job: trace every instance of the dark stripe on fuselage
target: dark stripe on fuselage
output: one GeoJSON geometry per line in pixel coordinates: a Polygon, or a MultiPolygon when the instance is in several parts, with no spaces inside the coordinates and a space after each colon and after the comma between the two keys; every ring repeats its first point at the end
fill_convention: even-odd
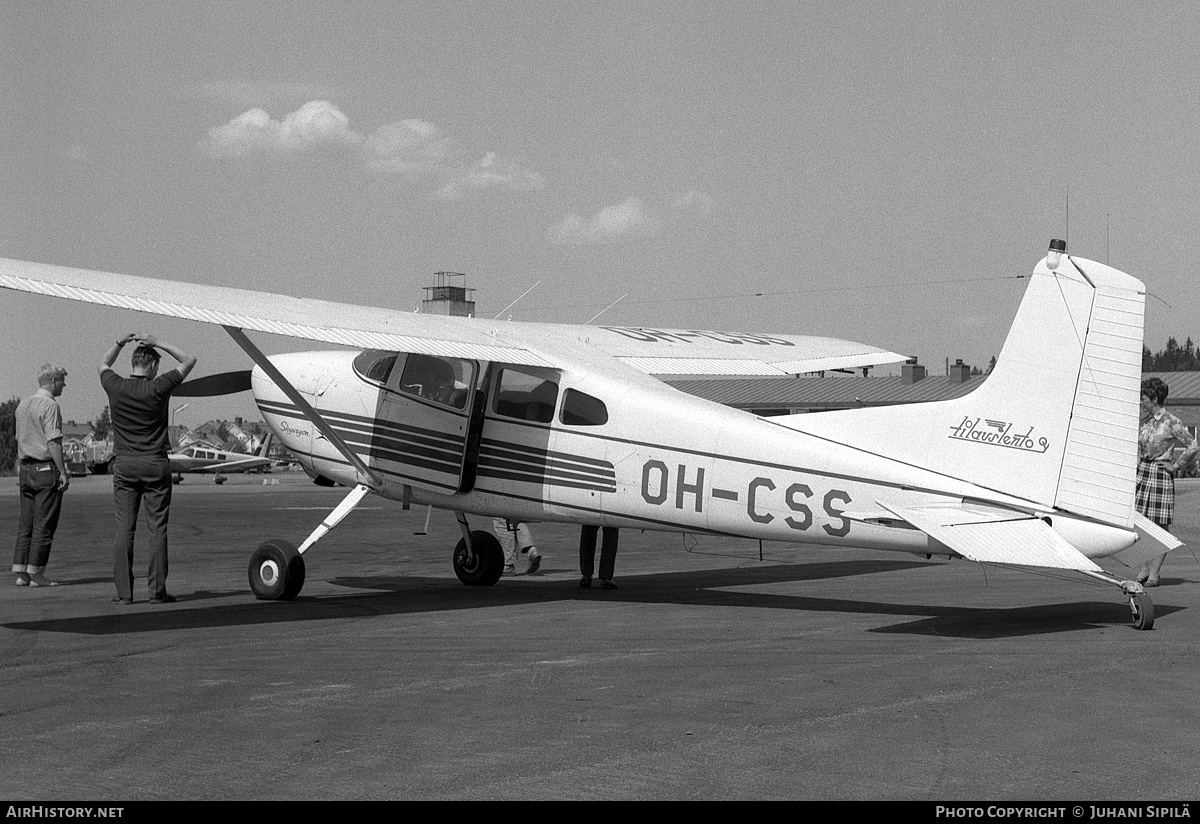
{"type": "Polygon", "coordinates": [[[526,480],[526,476],[544,479],[545,484],[610,492],[616,489],[615,470],[610,462],[489,438],[483,438],[480,453],[479,472],[481,476],[521,480],[526,480]]]}
{"type": "MultiPolygon", "coordinates": [[[[376,466],[374,470],[387,476],[405,481],[446,490],[447,494],[451,494],[457,491],[457,484],[441,483],[424,476],[414,476],[397,470],[376,466]]],[[[314,453],[301,450],[289,450],[292,454],[339,465],[350,468],[351,464],[339,455],[335,458],[327,455],[318,455],[314,453]]]]}
{"type": "Polygon", "coordinates": [[[508,471],[517,473],[534,474],[540,477],[588,482],[599,485],[599,488],[610,487],[615,490],[615,473],[607,476],[557,470],[549,470],[544,465],[533,463],[526,463],[498,460],[492,458],[486,459],[481,455],[479,466],[480,470],[508,471]]]}
{"type": "MultiPolygon", "coordinates": [[[[479,478],[483,478],[530,483],[555,487],[580,489],[603,492],[615,492],[615,483],[611,485],[603,485],[592,482],[580,482],[547,476],[542,476],[526,473],[509,472],[496,468],[481,466],[476,473],[479,478]]],[[[481,491],[493,492],[499,490],[481,489],[481,491]]]]}
{"type": "MultiPolygon", "coordinates": [[[[336,421],[342,428],[373,435],[390,436],[407,439],[422,438],[433,444],[442,443],[449,447],[461,448],[464,441],[464,436],[439,430],[423,428],[384,419],[318,409],[318,413],[331,424],[336,421]]],[[[307,421],[305,417],[295,405],[267,402],[259,402],[260,410],[307,421]]]]}
{"type": "Polygon", "coordinates": [[[484,447],[489,446],[519,452],[535,458],[549,460],[557,458],[577,463],[589,464],[597,468],[610,471],[613,469],[612,464],[607,461],[574,454],[548,450],[544,448],[508,441],[503,441],[493,438],[483,438],[481,442],[484,447]]]}
{"type": "MultiPolygon", "coordinates": [[[[335,432],[355,451],[365,450],[369,458],[447,474],[458,479],[466,440],[461,436],[384,420],[317,409],[335,432]]],[[[612,492],[616,489],[615,472],[611,464],[601,460],[491,439],[484,439],[480,452],[477,474],[481,477],[560,487],[612,492]]],[[[295,405],[262,401],[258,404],[262,413],[304,421],[308,420],[295,405]]],[[[400,473],[390,471],[386,473],[407,477],[400,473]]],[[[305,453],[312,457],[331,458],[305,453]]]]}
{"type": "MultiPolygon", "coordinates": [[[[401,464],[447,474],[457,479],[460,472],[465,439],[461,436],[405,425],[386,425],[377,427],[370,424],[373,419],[318,410],[337,435],[356,451],[365,450],[371,459],[401,464]]],[[[306,417],[293,405],[259,403],[260,410],[275,416],[307,421],[306,417]]]]}

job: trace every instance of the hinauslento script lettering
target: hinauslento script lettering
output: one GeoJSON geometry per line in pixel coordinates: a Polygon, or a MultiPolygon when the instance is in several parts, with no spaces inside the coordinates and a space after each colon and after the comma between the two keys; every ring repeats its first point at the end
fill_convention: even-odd
{"type": "Polygon", "coordinates": [[[1025,432],[1013,431],[1014,425],[1010,422],[964,416],[962,422],[952,428],[948,438],[1036,453],[1045,453],[1049,447],[1049,441],[1044,437],[1037,437],[1035,442],[1034,428],[1031,424],[1025,432]]]}

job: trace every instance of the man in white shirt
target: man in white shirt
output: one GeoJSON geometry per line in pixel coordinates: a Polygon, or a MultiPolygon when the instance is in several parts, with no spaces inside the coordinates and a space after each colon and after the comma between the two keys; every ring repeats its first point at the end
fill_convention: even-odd
{"type": "Polygon", "coordinates": [[[19,403],[15,415],[19,467],[20,523],[17,535],[13,566],[17,586],[44,587],[57,585],[44,575],[59,519],[63,494],[70,485],[62,448],[62,416],[56,399],[65,387],[66,369],[46,363],[39,371],[37,392],[19,403]]]}

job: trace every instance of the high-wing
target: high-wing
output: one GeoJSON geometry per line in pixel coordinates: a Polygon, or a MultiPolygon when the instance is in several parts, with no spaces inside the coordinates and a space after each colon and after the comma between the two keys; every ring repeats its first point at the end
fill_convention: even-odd
{"type": "Polygon", "coordinates": [[[521,347],[510,346],[496,339],[491,330],[472,323],[447,323],[443,317],[285,296],[271,293],[78,269],[0,258],[0,287],[38,294],[298,338],[358,347],[500,361],[528,365],[549,365],[543,359],[521,347]]]}
{"type": "Polygon", "coordinates": [[[839,368],[848,369],[903,360],[902,355],[858,343],[826,337],[752,334],[638,327],[537,324],[445,317],[285,296],[264,292],[134,276],[0,258],[0,287],[167,316],[355,347],[410,352],[538,366],[551,366],[555,341],[583,346],[610,356],[638,371],[658,375],[713,374],[748,375],[780,375],[839,368]]]}

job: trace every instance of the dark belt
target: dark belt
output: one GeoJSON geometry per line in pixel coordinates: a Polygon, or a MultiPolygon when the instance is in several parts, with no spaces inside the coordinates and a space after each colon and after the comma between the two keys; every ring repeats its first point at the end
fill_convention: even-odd
{"type": "Polygon", "coordinates": [[[22,458],[20,464],[25,465],[48,464],[53,462],[52,459],[42,459],[22,458]]]}

